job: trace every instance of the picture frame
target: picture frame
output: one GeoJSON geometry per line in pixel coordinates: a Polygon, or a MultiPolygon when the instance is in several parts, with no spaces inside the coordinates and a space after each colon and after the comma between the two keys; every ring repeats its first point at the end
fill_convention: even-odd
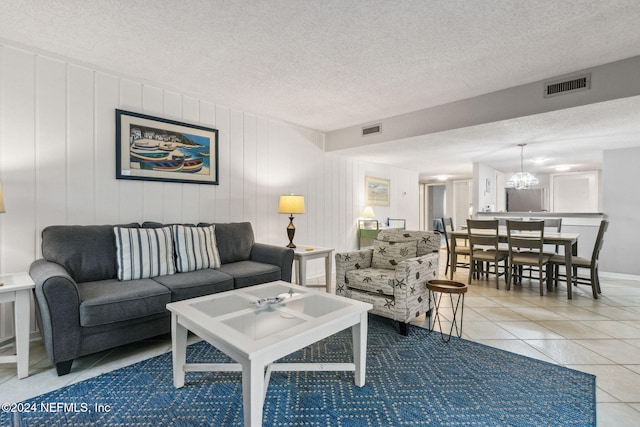
{"type": "Polygon", "coordinates": [[[387,179],[369,176],[365,176],[365,206],[390,206],[390,180],[387,179]]]}
{"type": "Polygon", "coordinates": [[[218,185],[219,173],[218,133],[217,129],[116,109],[116,179],[125,179],[218,185]]]}

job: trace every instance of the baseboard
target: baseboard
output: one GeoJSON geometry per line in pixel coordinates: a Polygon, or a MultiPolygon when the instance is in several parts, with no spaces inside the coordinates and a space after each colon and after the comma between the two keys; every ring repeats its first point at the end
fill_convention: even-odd
{"type": "Polygon", "coordinates": [[[609,272],[604,272],[600,271],[598,275],[602,278],[620,279],[623,280],[635,280],[640,281],[640,275],[630,274],[617,273],[609,272]]]}

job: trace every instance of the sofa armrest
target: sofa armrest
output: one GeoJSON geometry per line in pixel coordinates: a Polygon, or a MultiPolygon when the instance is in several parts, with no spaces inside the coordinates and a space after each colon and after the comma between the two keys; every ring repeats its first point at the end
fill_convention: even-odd
{"type": "Polygon", "coordinates": [[[291,282],[292,269],[294,253],[293,249],[277,246],[258,243],[254,243],[251,252],[251,260],[253,261],[276,265],[280,267],[281,271],[281,280],[291,282]]]}
{"type": "Polygon", "coordinates": [[[37,316],[38,324],[49,359],[53,363],[63,362],[72,359],[77,355],[81,337],[80,314],[79,308],[80,300],[77,284],[63,266],[43,259],[39,259],[31,264],[29,272],[35,284],[35,297],[37,305],[37,316]]]}
{"type": "Polygon", "coordinates": [[[351,270],[371,267],[373,251],[371,248],[366,250],[348,252],[339,252],[335,254],[336,272],[336,294],[349,297],[348,285],[346,276],[347,272],[351,270]]]}
{"type": "Polygon", "coordinates": [[[415,318],[419,314],[423,314],[431,308],[428,305],[428,290],[426,285],[427,281],[437,279],[439,274],[439,252],[433,252],[420,257],[409,259],[401,262],[396,266],[394,292],[396,319],[406,322],[409,319],[415,318]]]}

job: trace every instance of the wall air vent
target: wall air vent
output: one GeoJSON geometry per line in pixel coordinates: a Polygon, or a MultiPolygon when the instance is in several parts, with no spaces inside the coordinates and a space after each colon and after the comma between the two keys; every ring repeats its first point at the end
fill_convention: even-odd
{"type": "Polygon", "coordinates": [[[544,87],[544,98],[585,90],[589,90],[591,85],[591,73],[570,77],[565,79],[545,82],[544,87]]]}
{"type": "Polygon", "coordinates": [[[368,126],[362,128],[362,136],[366,136],[374,134],[380,134],[381,132],[381,124],[377,124],[375,125],[368,126]]]}

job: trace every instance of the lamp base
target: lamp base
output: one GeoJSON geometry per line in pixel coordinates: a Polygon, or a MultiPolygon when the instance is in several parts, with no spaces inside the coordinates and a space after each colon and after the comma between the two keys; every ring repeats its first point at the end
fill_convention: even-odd
{"type": "Polygon", "coordinates": [[[296,248],[297,246],[293,243],[293,239],[295,234],[295,227],[293,223],[293,221],[294,217],[292,215],[289,217],[290,221],[289,225],[287,227],[287,233],[289,240],[289,244],[285,247],[292,248],[296,248]]]}

